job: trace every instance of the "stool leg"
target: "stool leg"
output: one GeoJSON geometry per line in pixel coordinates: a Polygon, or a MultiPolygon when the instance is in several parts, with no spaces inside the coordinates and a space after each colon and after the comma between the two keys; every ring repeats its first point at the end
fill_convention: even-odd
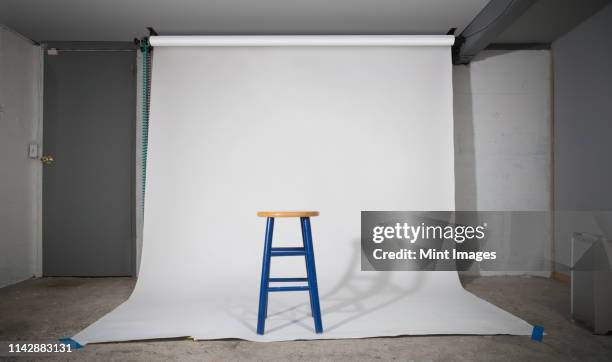
{"type": "Polygon", "coordinates": [[[310,218],[305,217],[301,219],[303,234],[304,245],[307,263],[306,263],[309,288],[311,303],[312,313],[315,325],[315,333],[323,333],[318,290],[314,254],[312,239],[312,236],[310,222],[310,218]]]}
{"type": "Polygon", "coordinates": [[[265,327],[265,320],[267,316],[268,294],[270,267],[274,222],[274,218],[267,218],[264,247],[261,278],[259,302],[257,333],[263,336],[265,327]]]}
{"type": "MultiPolygon", "coordinates": [[[[310,270],[308,266],[309,264],[308,256],[307,251],[304,255],[306,268],[307,277],[309,285],[309,298],[311,310],[311,316],[314,317],[313,311],[314,311],[312,292],[312,289],[310,289],[310,270]]],[[[300,218],[300,222],[302,235],[303,244],[305,251],[307,250],[306,247],[306,234],[305,225],[303,221],[304,218],[300,218]]]]}

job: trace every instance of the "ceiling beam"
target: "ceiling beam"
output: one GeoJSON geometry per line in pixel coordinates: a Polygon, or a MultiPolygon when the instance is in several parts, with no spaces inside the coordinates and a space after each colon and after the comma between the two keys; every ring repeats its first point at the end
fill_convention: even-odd
{"type": "Polygon", "coordinates": [[[538,0],[491,0],[483,9],[472,21],[457,38],[453,50],[453,64],[468,64],[480,51],[484,49],[490,44],[510,25],[527,10],[533,4],[538,0]]]}

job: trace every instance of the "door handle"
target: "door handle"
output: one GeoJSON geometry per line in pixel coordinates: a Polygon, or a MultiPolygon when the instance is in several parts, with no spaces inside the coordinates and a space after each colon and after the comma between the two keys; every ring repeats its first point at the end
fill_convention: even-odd
{"type": "Polygon", "coordinates": [[[49,155],[43,155],[40,159],[41,162],[45,165],[52,165],[54,161],[54,160],[53,156],[49,155]]]}

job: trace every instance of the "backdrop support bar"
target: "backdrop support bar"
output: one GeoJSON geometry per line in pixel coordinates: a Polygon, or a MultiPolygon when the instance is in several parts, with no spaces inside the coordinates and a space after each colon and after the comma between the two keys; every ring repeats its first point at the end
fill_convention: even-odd
{"type": "Polygon", "coordinates": [[[451,46],[454,42],[454,36],[450,35],[318,35],[314,36],[302,35],[244,36],[233,36],[150,36],[149,41],[152,46],[274,46],[451,46]]]}

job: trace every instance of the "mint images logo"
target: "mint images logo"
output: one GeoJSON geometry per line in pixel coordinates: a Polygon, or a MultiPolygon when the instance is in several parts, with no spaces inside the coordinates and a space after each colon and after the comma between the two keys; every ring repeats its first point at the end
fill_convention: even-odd
{"type": "Polygon", "coordinates": [[[449,211],[421,212],[361,211],[361,232],[362,270],[460,270],[469,268],[474,262],[497,259],[499,252],[492,250],[481,250],[488,236],[488,223],[477,215],[449,211]]]}
{"type": "MultiPolygon", "coordinates": [[[[457,243],[462,243],[467,240],[483,240],[486,236],[485,231],[486,225],[471,226],[455,225],[439,226],[441,225],[427,225],[423,222],[419,225],[415,226],[405,222],[401,223],[397,222],[394,226],[375,226],[372,230],[372,241],[377,244],[389,239],[404,240],[411,244],[415,244],[417,240],[452,240],[457,243]]],[[[416,249],[406,248],[402,248],[396,251],[386,251],[381,248],[377,248],[373,250],[373,257],[378,260],[386,259],[399,260],[474,260],[479,262],[483,260],[492,260],[496,259],[496,252],[480,251],[458,251],[454,248],[443,250],[438,250],[435,248],[420,248],[416,249]]]]}

